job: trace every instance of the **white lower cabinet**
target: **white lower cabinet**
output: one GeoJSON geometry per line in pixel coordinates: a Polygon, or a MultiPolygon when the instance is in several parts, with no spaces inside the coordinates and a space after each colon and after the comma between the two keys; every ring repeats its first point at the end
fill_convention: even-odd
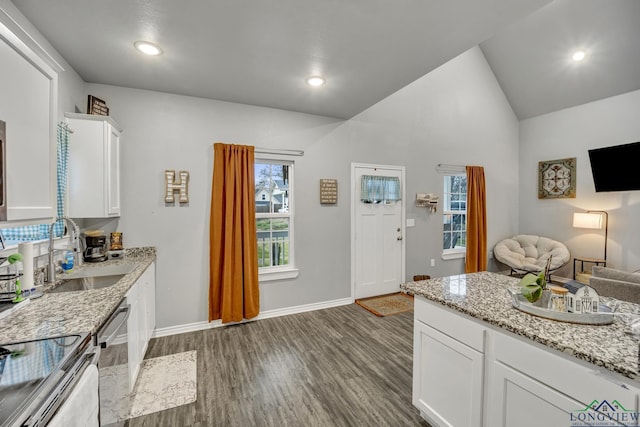
{"type": "Polygon", "coordinates": [[[441,333],[417,320],[414,325],[414,352],[414,366],[413,403],[429,421],[445,426],[482,426],[482,396],[484,355],[478,351],[441,333]]]}
{"type": "Polygon", "coordinates": [[[128,357],[129,383],[130,391],[132,391],[148,346],[149,341],[155,328],[155,263],[151,263],[130,289],[126,295],[128,304],[130,304],[130,312],[127,324],[128,336],[128,357]]]}
{"type": "Polygon", "coordinates": [[[488,387],[487,412],[488,426],[532,426],[547,425],[552,426],[599,425],[604,426],[617,425],[622,426],[627,425],[636,426],[639,390],[632,381],[621,376],[578,360],[573,360],[556,351],[498,331],[492,331],[493,344],[491,354],[491,364],[486,368],[490,371],[488,387]],[[594,402],[598,411],[588,409],[594,402]],[[536,414],[533,420],[529,420],[531,414],[536,414]],[[616,422],[612,422],[609,416],[614,417],[616,422]]]}
{"type": "Polygon", "coordinates": [[[130,289],[126,296],[127,302],[130,306],[129,317],[127,322],[128,344],[128,360],[129,382],[129,391],[133,390],[139,370],[141,361],[140,355],[141,351],[140,346],[140,328],[139,313],[140,309],[139,298],[139,287],[137,281],[130,289]]]}
{"type": "Polygon", "coordinates": [[[573,412],[585,406],[548,386],[537,381],[507,366],[494,362],[491,369],[492,373],[490,392],[487,404],[487,425],[498,427],[517,426],[517,427],[570,426],[573,412]]]}
{"type": "Polygon", "coordinates": [[[535,427],[546,426],[606,425],[637,426],[640,392],[637,382],[607,370],[565,355],[557,351],[501,330],[421,297],[415,297],[413,384],[413,403],[429,423],[435,426],[535,427]],[[589,409],[592,405],[599,408],[599,412],[589,409]]]}

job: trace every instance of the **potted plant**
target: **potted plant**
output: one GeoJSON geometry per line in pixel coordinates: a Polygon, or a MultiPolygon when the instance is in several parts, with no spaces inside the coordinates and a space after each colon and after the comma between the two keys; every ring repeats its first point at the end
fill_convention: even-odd
{"type": "Polygon", "coordinates": [[[521,291],[522,295],[531,303],[540,306],[545,307],[547,306],[550,292],[547,288],[547,279],[551,261],[551,255],[547,261],[546,268],[537,275],[530,273],[526,274],[520,281],[521,291]]]}
{"type": "MultiPolygon", "coordinates": [[[[22,295],[21,287],[19,277],[16,277],[15,292],[16,296],[15,297],[12,301],[14,303],[22,302],[25,298],[22,295]]],[[[19,261],[22,261],[23,257],[20,253],[14,253],[8,257],[8,260],[9,264],[13,264],[19,261]]]]}

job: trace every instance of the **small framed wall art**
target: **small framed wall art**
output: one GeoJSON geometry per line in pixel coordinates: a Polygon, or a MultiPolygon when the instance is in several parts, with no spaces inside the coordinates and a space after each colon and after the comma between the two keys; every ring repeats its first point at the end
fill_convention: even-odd
{"type": "Polygon", "coordinates": [[[93,115],[97,115],[108,116],[109,114],[109,109],[107,106],[106,102],[94,96],[90,95],[88,97],[87,114],[93,115]]]}
{"type": "Polygon", "coordinates": [[[538,199],[565,198],[576,198],[576,157],[563,159],[544,161],[540,161],[538,167],[538,199]]]}
{"type": "Polygon", "coordinates": [[[337,179],[320,179],[320,204],[337,204],[338,188],[338,184],[337,179]]]}

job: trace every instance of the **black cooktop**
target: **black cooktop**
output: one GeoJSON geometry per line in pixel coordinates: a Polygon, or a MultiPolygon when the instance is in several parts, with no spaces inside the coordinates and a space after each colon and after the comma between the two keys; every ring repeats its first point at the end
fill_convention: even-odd
{"type": "Polygon", "coordinates": [[[77,358],[79,353],[84,349],[89,338],[87,334],[76,334],[65,336],[55,337],[17,343],[0,344],[0,426],[9,425],[15,418],[16,414],[20,414],[36,400],[41,398],[49,392],[51,387],[55,385],[77,358]]]}

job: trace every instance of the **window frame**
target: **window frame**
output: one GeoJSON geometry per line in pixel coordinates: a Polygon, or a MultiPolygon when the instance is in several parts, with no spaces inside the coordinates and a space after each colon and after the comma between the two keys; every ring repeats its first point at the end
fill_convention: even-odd
{"type": "Polygon", "coordinates": [[[289,167],[288,176],[287,212],[260,213],[256,212],[256,234],[257,232],[257,220],[262,219],[287,218],[289,222],[289,226],[288,230],[289,236],[289,251],[288,256],[289,264],[277,266],[258,267],[259,281],[262,282],[276,280],[290,279],[298,276],[299,271],[296,267],[295,260],[294,226],[295,220],[295,191],[294,187],[295,181],[295,162],[277,157],[267,156],[254,157],[254,165],[259,163],[266,164],[286,165],[289,167]]]}
{"type": "MultiPolygon", "coordinates": [[[[458,176],[466,177],[466,172],[448,172],[444,174],[443,185],[443,206],[442,211],[443,225],[444,227],[444,220],[447,215],[463,215],[465,227],[464,229],[465,239],[466,242],[466,236],[467,230],[466,226],[467,222],[467,202],[465,202],[465,210],[451,210],[451,194],[463,194],[461,193],[452,193],[450,186],[451,177],[458,176]]],[[[442,248],[442,258],[445,260],[463,258],[466,256],[466,246],[447,249],[442,248]]],[[[445,231],[443,226],[442,235],[443,240],[445,235],[453,233],[453,231],[445,231]]],[[[468,187],[468,182],[464,193],[467,197],[468,202],[468,195],[467,191],[468,187]]]]}

